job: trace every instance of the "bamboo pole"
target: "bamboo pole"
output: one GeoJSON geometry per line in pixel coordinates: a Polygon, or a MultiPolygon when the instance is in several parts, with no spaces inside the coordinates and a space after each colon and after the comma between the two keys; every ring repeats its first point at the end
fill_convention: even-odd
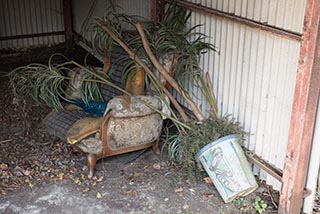
{"type": "Polygon", "coordinates": [[[207,87],[209,91],[209,95],[211,99],[212,100],[211,105],[213,112],[214,116],[217,117],[218,115],[218,110],[216,102],[216,98],[213,90],[213,86],[211,80],[210,81],[210,76],[208,72],[206,72],[206,79],[207,87]]]}
{"type": "Polygon", "coordinates": [[[108,54],[106,55],[105,55],[104,59],[104,63],[102,71],[103,74],[107,74],[107,72],[108,72],[110,68],[110,62],[111,64],[110,59],[111,58],[109,54],[108,54]]]}

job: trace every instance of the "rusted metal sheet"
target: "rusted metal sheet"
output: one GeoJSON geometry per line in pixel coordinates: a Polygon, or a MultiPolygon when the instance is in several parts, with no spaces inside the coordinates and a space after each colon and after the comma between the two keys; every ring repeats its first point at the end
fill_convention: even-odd
{"type": "Polygon", "coordinates": [[[287,148],[282,186],[280,199],[279,214],[290,213],[295,214],[300,212],[303,194],[303,190],[305,183],[308,166],[312,137],[314,128],[316,111],[319,94],[320,80],[320,31],[319,27],[320,13],[320,0],[308,0],[307,3],[303,34],[299,58],[299,64],[295,86],[295,90],[289,136],[287,148]]]}
{"type": "Polygon", "coordinates": [[[63,9],[63,0],[20,0],[22,1],[14,0],[0,0],[0,49],[15,49],[46,45],[50,45],[64,42],[64,32],[63,9]]]}

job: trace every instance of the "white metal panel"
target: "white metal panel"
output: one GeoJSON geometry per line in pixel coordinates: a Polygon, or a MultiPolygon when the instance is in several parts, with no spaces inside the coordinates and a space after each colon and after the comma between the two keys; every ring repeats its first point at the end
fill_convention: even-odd
{"type": "Polygon", "coordinates": [[[319,172],[320,164],[320,95],[318,98],[318,106],[317,110],[315,123],[313,137],[312,141],[312,145],[309,164],[306,184],[306,188],[311,190],[311,194],[304,199],[303,208],[304,213],[308,214],[312,214],[316,196],[319,192],[320,184],[319,186],[320,170],[319,172]],[[317,184],[318,184],[318,192],[317,191],[317,184]]]}
{"type": "Polygon", "coordinates": [[[231,0],[227,1],[223,0],[216,0],[212,1],[208,0],[187,0],[187,1],[196,3],[208,7],[239,16],[252,20],[287,30],[299,33],[302,33],[304,14],[306,6],[306,0],[231,0]]]}
{"type": "MultiPolygon", "coordinates": [[[[82,30],[85,29],[82,24],[89,24],[91,20],[88,20],[92,17],[101,17],[106,14],[107,10],[111,7],[110,1],[98,0],[91,0],[89,1],[73,1],[73,17],[74,27],[75,31],[90,40],[90,36],[89,36],[82,30]],[[90,12],[89,14],[91,6],[93,10],[91,15],[90,12]]],[[[117,11],[130,15],[134,15],[141,18],[145,20],[151,20],[151,0],[116,0],[118,1],[112,0],[113,4],[117,11]]]]}
{"type": "Polygon", "coordinates": [[[116,0],[118,1],[113,1],[115,5],[116,4],[118,5],[127,13],[125,14],[141,16],[142,17],[149,20],[151,19],[151,1],[149,0],[129,0],[131,1],[125,0],[116,0]]]}
{"type": "MultiPolygon", "coordinates": [[[[209,71],[212,79],[214,90],[216,94],[219,111],[220,115],[231,114],[241,123],[250,136],[246,145],[248,148],[272,164],[281,169],[283,168],[289,129],[291,110],[293,98],[295,78],[297,68],[299,49],[299,42],[286,39],[267,32],[256,29],[213,16],[200,14],[194,12],[191,18],[191,25],[200,24],[204,24],[198,31],[209,36],[208,40],[218,48],[218,52],[210,52],[204,55],[200,63],[204,71],[209,71]]],[[[201,109],[205,114],[209,109],[208,105],[202,97],[198,102],[201,109]]],[[[266,176],[267,182],[275,186],[276,190],[280,188],[280,184],[274,181],[270,176],[266,176]]],[[[201,97],[196,88],[191,91],[201,97]]]]}
{"type": "MultiPolygon", "coordinates": [[[[0,0],[0,37],[6,38],[14,36],[56,32],[60,32],[64,31],[63,9],[62,0],[28,0],[30,1],[22,0],[23,1],[15,0],[0,0]]],[[[63,32],[62,35],[57,35],[41,36],[19,39],[10,39],[0,40],[0,49],[15,48],[26,48],[34,46],[49,45],[65,42],[63,32]]]]}

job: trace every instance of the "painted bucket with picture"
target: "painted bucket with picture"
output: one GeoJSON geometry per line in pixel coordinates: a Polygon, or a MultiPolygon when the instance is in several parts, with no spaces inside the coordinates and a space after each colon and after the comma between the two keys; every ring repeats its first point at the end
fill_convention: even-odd
{"type": "Polygon", "coordinates": [[[245,196],[249,194],[255,190],[258,186],[250,166],[240,145],[239,144],[239,137],[236,135],[228,135],[210,143],[204,147],[196,154],[195,159],[200,162],[212,180],[219,193],[223,199],[225,203],[230,202],[237,197],[241,196],[245,196]]]}

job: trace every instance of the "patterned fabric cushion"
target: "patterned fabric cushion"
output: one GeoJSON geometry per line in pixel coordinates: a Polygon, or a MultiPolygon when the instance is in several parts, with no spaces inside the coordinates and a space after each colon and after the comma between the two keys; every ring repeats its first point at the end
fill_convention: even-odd
{"type": "Polygon", "coordinates": [[[95,137],[89,137],[87,138],[82,140],[76,144],[83,152],[93,154],[98,154],[102,152],[102,144],[101,140],[95,137]]]}
{"type": "Polygon", "coordinates": [[[108,106],[106,110],[106,112],[112,110],[112,117],[117,118],[139,117],[147,115],[154,113],[156,109],[161,111],[162,107],[162,103],[160,99],[154,96],[149,96],[138,95],[134,96],[124,96],[116,97],[109,101],[108,106]]]}
{"type": "Polygon", "coordinates": [[[161,114],[154,112],[154,113],[140,117],[117,118],[111,117],[108,125],[107,132],[107,141],[110,149],[115,150],[135,146],[143,145],[155,142],[159,137],[161,132],[162,126],[162,118],[161,114]]]}

